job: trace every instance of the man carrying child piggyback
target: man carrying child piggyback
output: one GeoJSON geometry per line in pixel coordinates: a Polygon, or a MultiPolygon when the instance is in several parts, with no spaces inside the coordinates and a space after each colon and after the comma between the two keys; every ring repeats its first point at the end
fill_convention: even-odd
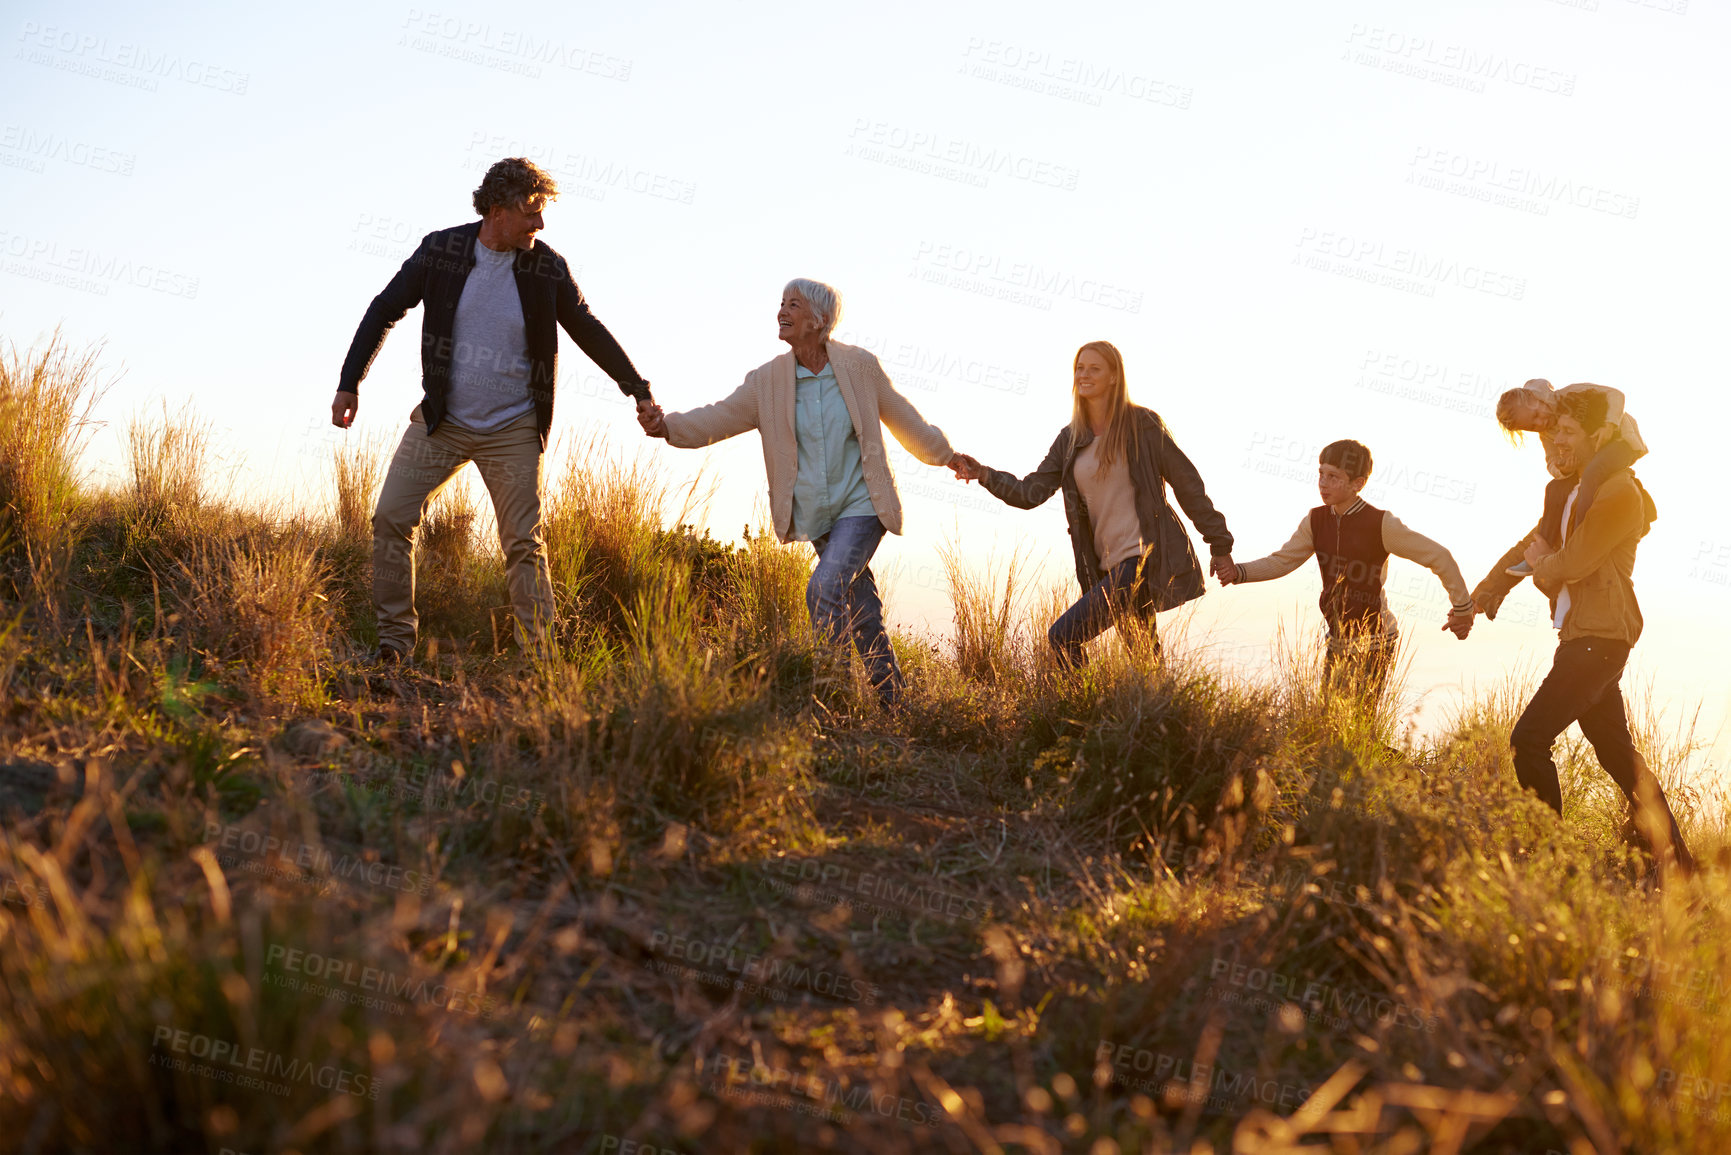
{"type": "Polygon", "coordinates": [[[1400,556],[1421,563],[1439,577],[1452,601],[1445,627],[1464,640],[1474,620],[1473,604],[1460,570],[1449,551],[1436,542],[1407,528],[1394,514],[1369,505],[1359,496],[1369,477],[1373,461],[1367,447],[1355,440],[1340,440],[1326,445],[1319,456],[1318,490],[1324,504],[1309,511],[1287,543],[1268,557],[1237,563],[1221,576],[1222,585],[1269,580],[1289,574],[1314,554],[1321,571],[1323,590],[1319,604],[1328,626],[1324,684],[1359,692],[1373,705],[1379,701],[1393,664],[1398,642],[1398,622],[1388,606],[1385,591],[1389,556],[1400,556]]]}
{"type": "Polygon", "coordinates": [[[1626,464],[1637,455],[1624,448],[1621,459],[1603,464],[1607,449],[1615,446],[1620,430],[1611,420],[1608,390],[1586,387],[1560,397],[1552,430],[1558,476],[1546,489],[1540,522],[1495,563],[1473,593],[1478,610],[1493,618],[1505,597],[1522,580],[1513,563],[1524,560],[1536,584],[1549,600],[1559,641],[1551,668],[1517,720],[1510,738],[1517,779],[1561,816],[1563,799],[1553,755],[1554,742],[1572,724],[1578,724],[1602,766],[1628,799],[1634,822],[1626,837],[1652,854],[1657,871],[1693,872],[1694,863],[1661,786],[1634,743],[1619,683],[1631,650],[1643,631],[1644,621],[1632,581],[1638,546],[1658,515],[1653,500],[1626,464]],[[1602,479],[1590,507],[1584,501],[1594,462],[1601,462],[1602,479]]]}

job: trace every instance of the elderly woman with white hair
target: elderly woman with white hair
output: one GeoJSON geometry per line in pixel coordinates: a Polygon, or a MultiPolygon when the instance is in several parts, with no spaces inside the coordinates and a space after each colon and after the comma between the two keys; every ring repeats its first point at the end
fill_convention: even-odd
{"type": "Polygon", "coordinates": [[[885,706],[898,702],[904,682],[883,624],[882,605],[869,564],[884,534],[902,531],[902,509],[879,426],[881,421],[910,453],[930,466],[948,466],[957,458],[943,432],[927,422],[896,389],[872,352],[831,339],[842,308],[839,294],[831,286],[801,277],[786,284],[777,318],[779,335],[792,349],[750,372],[732,394],[713,404],[681,413],[665,413],[654,403],[640,405],[638,417],[647,434],[682,448],[697,448],[755,429],[761,434],[774,528],[780,541],[810,541],[818,558],[805,595],[818,635],[833,642],[849,631],[885,706]]]}

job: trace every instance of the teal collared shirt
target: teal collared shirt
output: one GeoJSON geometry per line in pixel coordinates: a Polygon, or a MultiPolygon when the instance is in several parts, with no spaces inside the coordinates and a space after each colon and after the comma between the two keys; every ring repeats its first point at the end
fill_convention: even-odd
{"type": "Polygon", "coordinates": [[[796,403],[795,422],[798,462],[793,498],[791,539],[810,541],[825,536],[842,517],[876,515],[865,480],[858,438],[831,363],[815,374],[795,362],[796,403]]]}

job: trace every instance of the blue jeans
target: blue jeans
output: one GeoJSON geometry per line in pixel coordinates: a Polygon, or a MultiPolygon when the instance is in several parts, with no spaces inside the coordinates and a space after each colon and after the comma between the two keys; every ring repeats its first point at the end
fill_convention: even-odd
{"type": "Polygon", "coordinates": [[[849,631],[882,701],[892,703],[900,697],[904,681],[882,621],[882,605],[868,564],[886,531],[877,516],[859,516],[839,518],[828,532],[812,542],[818,561],[807,587],[806,600],[812,623],[821,640],[834,644],[849,631]]]}
{"type": "MultiPolygon", "coordinates": [[[[1154,614],[1146,583],[1137,581],[1137,569],[1142,557],[1132,557],[1115,566],[1052,624],[1048,632],[1048,641],[1062,661],[1071,665],[1082,665],[1085,661],[1083,645],[1109,628],[1120,615],[1131,614],[1143,619],[1152,634],[1154,614]]],[[[1153,652],[1158,655],[1159,645],[1155,639],[1153,652]]]]}

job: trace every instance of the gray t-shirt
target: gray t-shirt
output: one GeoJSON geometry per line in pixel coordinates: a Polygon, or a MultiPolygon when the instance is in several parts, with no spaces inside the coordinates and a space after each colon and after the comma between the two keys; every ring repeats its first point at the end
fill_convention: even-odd
{"type": "Polygon", "coordinates": [[[449,420],[474,432],[493,432],[535,411],[528,387],[529,371],[523,313],[513,271],[515,251],[496,252],[478,241],[475,246],[475,264],[466,281],[455,313],[452,370],[447,409],[449,420]]]}

